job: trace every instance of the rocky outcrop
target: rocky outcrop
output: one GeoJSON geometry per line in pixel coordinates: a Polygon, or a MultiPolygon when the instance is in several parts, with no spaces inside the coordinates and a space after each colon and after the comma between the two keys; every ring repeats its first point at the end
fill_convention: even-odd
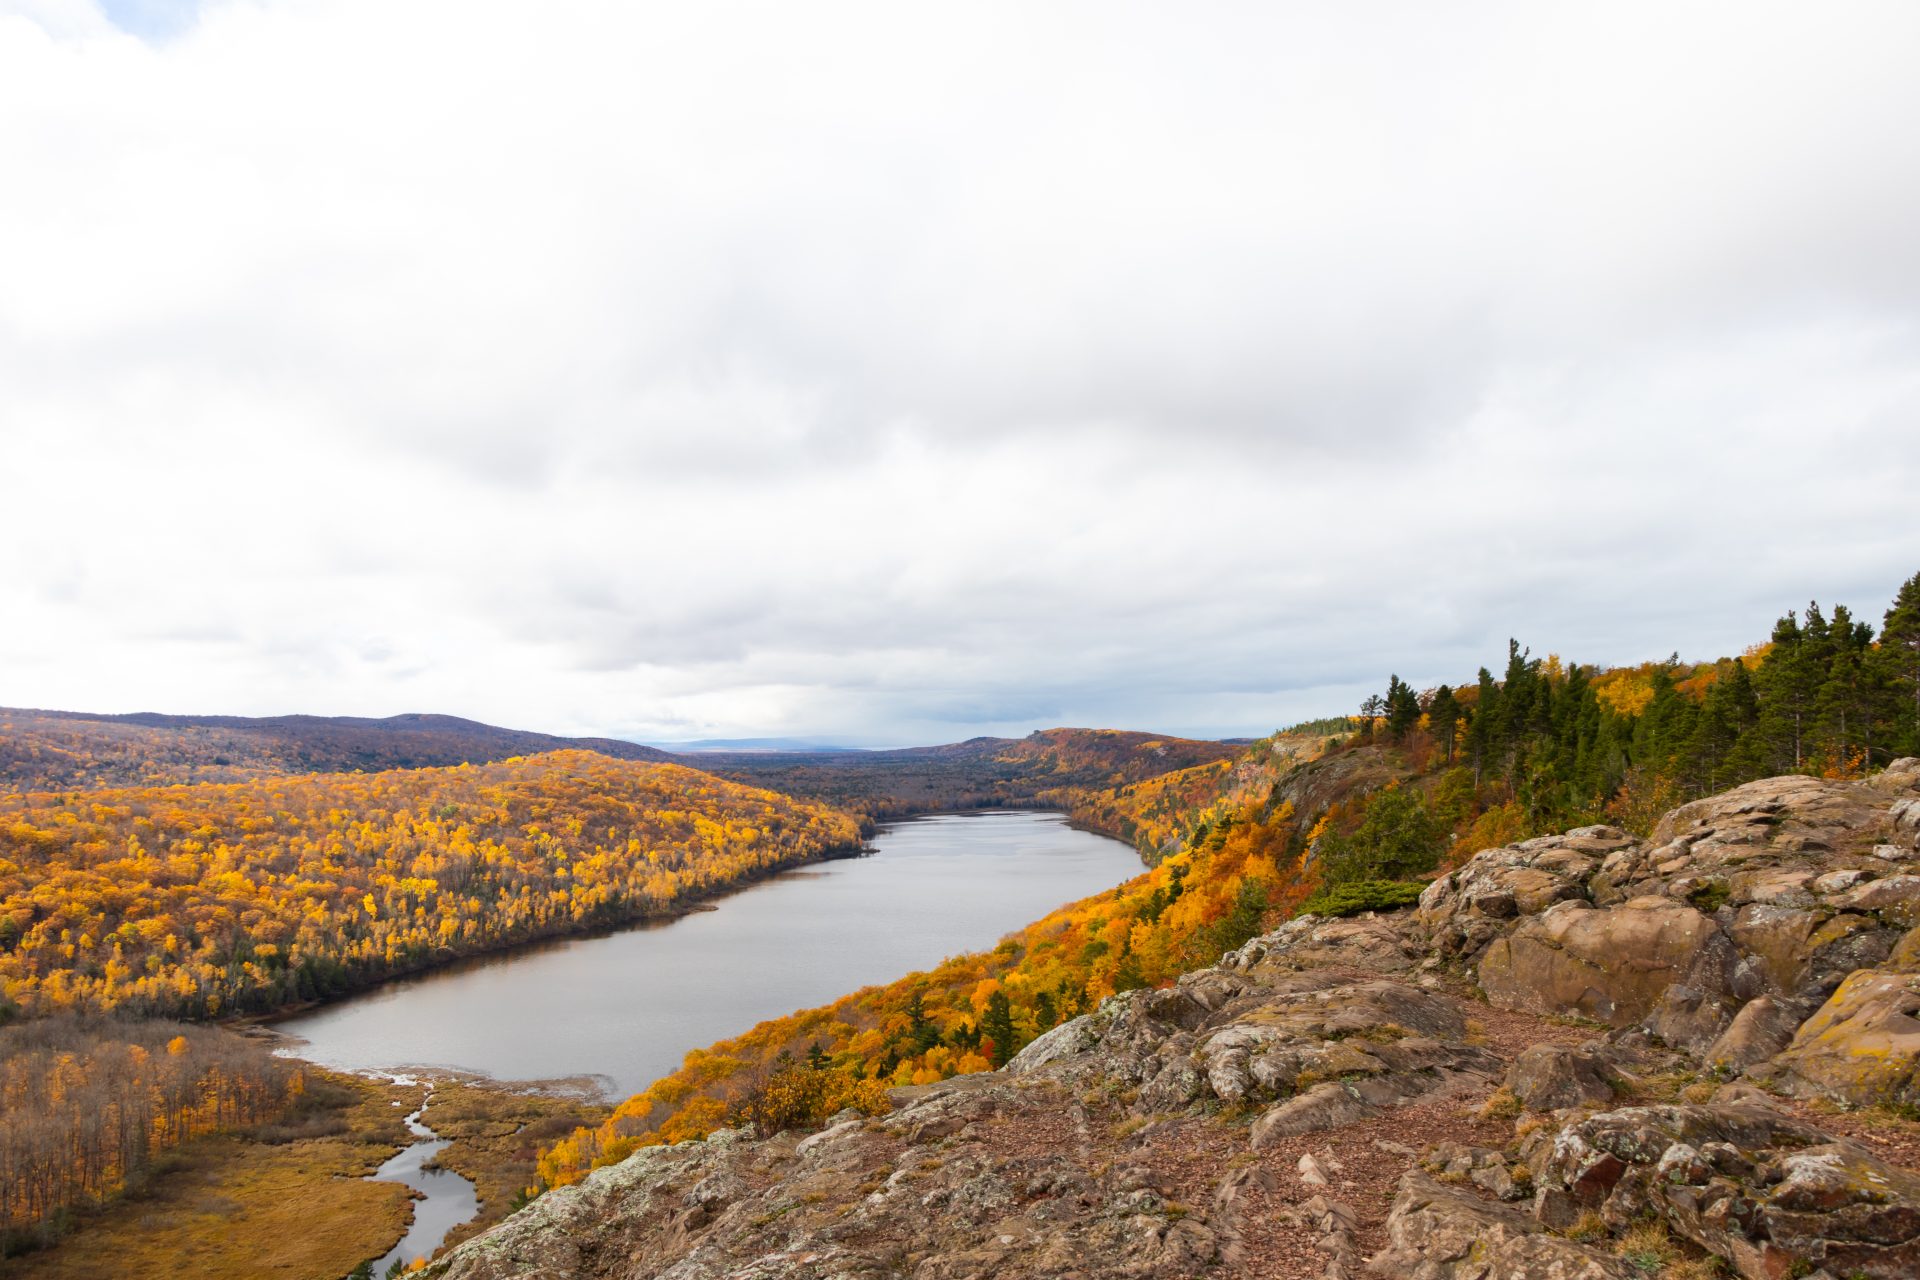
{"type": "Polygon", "coordinates": [[[435,1264],[434,1274],[471,1280],[607,1277],[716,1280],[722,1277],[927,1277],[1196,1276],[1218,1257],[1222,1241],[1212,1227],[1169,1203],[1152,1171],[1128,1164],[1076,1160],[1070,1120],[1064,1145],[1040,1144],[1014,1149],[1000,1139],[1053,1131],[1073,1110],[1059,1089],[1041,1083],[978,1075],[923,1088],[883,1120],[848,1117],[807,1138],[790,1133],[755,1142],[741,1131],[723,1131],[703,1142],[644,1150],[578,1184],[548,1193],[492,1230],[464,1244],[435,1264]]]}
{"type": "MultiPolygon", "coordinates": [[[[1920,762],[1907,760],[1864,782],[1833,782],[1801,777],[1767,779],[1676,809],[1643,842],[1611,827],[1589,827],[1484,853],[1425,891],[1417,915],[1434,955],[1470,971],[1490,1000],[1503,1007],[1587,1018],[1615,1028],[1639,1028],[1726,1071],[1756,1070],[1787,1048],[1800,1024],[1863,969],[1911,972],[1920,967],[1920,762]]],[[[1901,1010],[1875,1012],[1871,1025],[1843,1008],[1821,1022],[1829,1043],[1796,1053],[1810,1064],[1801,1084],[1849,1102],[1883,1089],[1889,1071],[1867,1072],[1859,1088],[1847,1086],[1836,1054],[1861,1064],[1887,1034],[1899,1045],[1901,1010]],[[1857,1035],[1853,1049],[1834,1048],[1857,1035]]]]}
{"type": "Polygon", "coordinates": [[[1186,975],[1170,989],[1128,992],[1029,1044],[1006,1068],[1017,1076],[1044,1072],[1078,1084],[1115,1081],[1136,1087],[1135,1112],[1151,1116],[1209,1104],[1243,1107],[1278,1103],[1287,1115],[1272,1122],[1286,1132],[1306,1132],[1402,1098],[1429,1093],[1452,1078],[1495,1079],[1503,1066],[1485,1050],[1468,1043],[1466,1019],[1457,1004],[1396,976],[1412,967],[1403,932],[1380,919],[1328,920],[1305,916],[1223,958],[1219,967],[1186,975]]]}
{"type": "Polygon", "coordinates": [[[1468,1192],[1443,1185],[1422,1174],[1410,1173],[1403,1179],[1388,1218],[1389,1248],[1374,1258],[1369,1267],[1376,1274],[1413,1280],[1508,1280],[1519,1276],[1534,1280],[1628,1280],[1638,1274],[1627,1262],[1552,1234],[1530,1216],[1486,1201],[1468,1192]]]}
{"type": "Polygon", "coordinates": [[[1866,1149],[1760,1105],[1632,1107],[1593,1116],[1536,1142],[1533,1161],[1539,1217],[1564,1221],[1572,1212],[1591,1209],[1616,1228],[1652,1217],[1708,1252],[1728,1260],[1749,1280],[1769,1280],[1823,1268],[1829,1276],[1892,1280],[1920,1275],[1920,1175],[1888,1165],[1866,1149]]]}
{"type": "Polygon", "coordinates": [[[1906,1147],[1822,1121],[1808,1106],[1920,1105],[1920,764],[1905,762],[1864,783],[1774,778],[1675,810],[1646,841],[1603,825],[1487,851],[1429,887],[1414,912],[1292,921],[1164,989],[1127,992],[1032,1041],[1003,1071],[893,1092],[895,1110],[874,1120],[848,1115],[814,1135],[723,1132],[704,1142],[646,1150],[531,1205],[434,1264],[445,1277],[765,1278],[1174,1277],[1221,1275],[1353,1280],[1364,1271],[1419,1280],[1625,1280],[1655,1265],[1618,1247],[1633,1230],[1721,1259],[1748,1280],[1920,1276],[1920,1125],[1906,1147]]]}
{"type": "Polygon", "coordinates": [[[1565,901],[1523,921],[1511,933],[1490,942],[1479,964],[1479,980],[1490,999],[1504,1007],[1576,1014],[1618,1027],[1640,1023],[1656,1015],[1691,1039],[1709,1028],[1716,1035],[1733,1013],[1726,1003],[1737,953],[1718,923],[1690,906],[1662,897],[1644,896],[1610,909],[1597,909],[1583,901],[1565,901]],[[1676,987],[1703,994],[1715,1004],[1702,1015],[1695,1005],[1676,1013],[1671,996],[1676,987]]]}
{"type": "Polygon", "coordinates": [[[1852,975],[1814,1015],[1799,1027],[1787,1047],[1760,1072],[1786,1092],[1839,1099],[1854,1105],[1920,1103],[1920,974],[1863,970],[1852,975]]]}

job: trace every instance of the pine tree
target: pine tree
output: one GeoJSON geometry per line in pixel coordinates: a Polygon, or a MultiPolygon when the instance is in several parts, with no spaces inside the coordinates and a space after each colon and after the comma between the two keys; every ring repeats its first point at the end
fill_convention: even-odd
{"type": "Polygon", "coordinates": [[[1323,843],[1320,854],[1323,880],[1328,886],[1373,879],[1407,879],[1432,870],[1437,865],[1444,835],[1437,821],[1416,792],[1392,784],[1376,793],[1369,801],[1360,826],[1349,836],[1329,836],[1323,843]]]}
{"type": "Polygon", "coordinates": [[[1904,583],[1884,618],[1880,642],[1872,657],[1878,687],[1884,692],[1885,732],[1879,736],[1889,758],[1920,754],[1920,572],[1904,583]]]}
{"type": "Polygon", "coordinates": [[[1429,726],[1436,743],[1441,748],[1443,761],[1451,763],[1454,756],[1456,731],[1461,717],[1461,709],[1449,685],[1442,684],[1435,690],[1427,710],[1429,726]]]}
{"type": "Polygon", "coordinates": [[[1488,669],[1481,667],[1477,679],[1477,697],[1468,731],[1468,745],[1471,756],[1476,788],[1483,781],[1485,768],[1494,752],[1498,729],[1502,719],[1501,693],[1488,669]]]}
{"type": "Polygon", "coordinates": [[[1396,741],[1402,741],[1417,724],[1420,713],[1417,697],[1412,688],[1400,680],[1397,674],[1391,674],[1384,702],[1388,733],[1396,741]]]}
{"type": "Polygon", "coordinates": [[[1017,1050],[1016,1037],[1009,1000],[1003,992],[995,990],[989,998],[978,1031],[983,1042],[990,1042],[990,1059],[996,1068],[1004,1066],[1017,1050]]]}
{"type": "Polygon", "coordinates": [[[1825,758],[1830,766],[1849,771],[1857,758],[1864,758],[1871,736],[1871,673],[1866,661],[1871,641],[1871,628],[1866,623],[1856,625],[1843,604],[1835,607],[1833,619],[1827,630],[1829,654],[1824,675],[1815,698],[1815,711],[1825,758]]]}
{"type": "Polygon", "coordinates": [[[1804,767],[1815,698],[1823,675],[1806,629],[1802,628],[1793,610],[1778,620],[1771,637],[1772,647],[1759,671],[1759,689],[1763,711],[1763,731],[1771,747],[1770,767],[1779,772],[1797,771],[1804,767]]]}
{"type": "Polygon", "coordinates": [[[1683,778],[1690,792],[1701,794],[1712,793],[1761,773],[1758,735],[1759,705],[1745,666],[1737,659],[1724,663],[1696,716],[1683,753],[1683,778]]]}

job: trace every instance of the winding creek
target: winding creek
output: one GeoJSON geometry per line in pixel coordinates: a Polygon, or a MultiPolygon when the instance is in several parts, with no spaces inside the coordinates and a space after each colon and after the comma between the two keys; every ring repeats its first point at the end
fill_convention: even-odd
{"type": "MultiPolygon", "coordinates": [[[[738,1033],[762,1021],[936,964],[949,955],[992,946],[1001,936],[1070,901],[1110,888],[1142,870],[1135,851],[1116,841],[1070,828],[1061,814],[1021,811],[930,816],[881,827],[871,857],[810,864],[749,887],[678,919],[483,957],[405,980],[279,1023],[277,1030],[302,1042],[284,1051],[332,1068],[373,1073],[463,1071],[505,1080],[591,1083],[612,1100],[628,1096],[678,1066],[686,1051],[738,1033]]],[[[408,1238],[374,1268],[378,1277],[395,1257],[426,1256],[452,1228],[477,1213],[472,1184],[456,1173],[419,1168],[445,1146],[415,1112],[408,1124],[421,1138],[373,1176],[403,1182],[422,1193],[408,1238]]]]}
{"type": "Polygon", "coordinates": [[[404,1267],[417,1259],[429,1257],[452,1229],[478,1215],[479,1205],[474,1183],[454,1170],[423,1167],[450,1145],[422,1121],[432,1102],[434,1085],[429,1080],[422,1106],[406,1117],[407,1129],[422,1141],[414,1142],[381,1165],[369,1180],[402,1183],[419,1194],[407,1232],[394,1248],[372,1265],[372,1275],[383,1278],[396,1261],[404,1267]]]}

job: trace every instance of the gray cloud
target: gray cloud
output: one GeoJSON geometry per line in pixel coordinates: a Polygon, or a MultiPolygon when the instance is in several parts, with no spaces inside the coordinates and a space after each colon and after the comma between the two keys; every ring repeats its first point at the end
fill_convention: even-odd
{"type": "Polygon", "coordinates": [[[1912,6],[1452,6],[975,6],[945,14],[886,5],[641,7],[563,0],[534,9],[436,0],[308,0],[98,9],[88,0],[0,0],[0,438],[16,482],[1,550],[0,703],[240,712],[445,710],[544,729],[675,737],[805,733],[896,743],[1069,721],[1241,733],[1347,707],[1392,670],[1418,683],[1469,677],[1513,636],[1587,661],[1730,652],[1815,592],[1874,611],[1920,561],[1913,426],[1920,403],[1919,86],[1906,64],[1920,27],[1912,6]]]}

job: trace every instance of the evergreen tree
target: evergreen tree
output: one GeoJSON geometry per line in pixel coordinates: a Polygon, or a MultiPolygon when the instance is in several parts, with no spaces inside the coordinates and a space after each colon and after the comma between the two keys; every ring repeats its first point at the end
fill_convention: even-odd
{"type": "Polygon", "coordinates": [[[1420,713],[1417,697],[1411,687],[1400,680],[1397,674],[1391,674],[1384,702],[1387,729],[1393,740],[1400,741],[1417,725],[1420,713]]]}
{"type": "Polygon", "coordinates": [[[1849,771],[1857,759],[1863,760],[1871,743],[1872,672],[1867,661],[1871,643],[1871,626],[1854,623],[1844,605],[1835,607],[1833,620],[1828,627],[1828,659],[1824,676],[1815,699],[1815,712],[1825,760],[1830,766],[1849,771]]]}
{"type": "Polygon", "coordinates": [[[1682,775],[1689,790],[1704,795],[1761,775],[1763,771],[1763,752],[1758,732],[1760,716],[1758,700],[1745,665],[1736,658],[1724,664],[1696,716],[1683,753],[1682,775]]]}
{"type": "Polygon", "coordinates": [[[941,1037],[939,1030],[926,1016],[924,1008],[924,991],[916,988],[910,996],[906,1011],[909,1020],[908,1037],[914,1046],[914,1052],[923,1053],[940,1043],[941,1037]]]}
{"type": "Polygon", "coordinates": [[[1656,774],[1672,778],[1677,772],[1686,746],[1693,730],[1697,712],[1690,700],[1676,688],[1673,676],[1679,660],[1676,654],[1654,668],[1651,678],[1653,687],[1652,696],[1636,722],[1633,739],[1633,758],[1635,763],[1651,768],[1656,774]]]}
{"type": "Polygon", "coordinates": [[[982,1042],[990,1042],[989,1055],[995,1068],[1003,1067],[1017,1050],[1016,1035],[1012,1019],[1010,1003],[1004,992],[996,991],[989,998],[980,1024],[979,1033],[982,1042]]]}
{"type": "Polygon", "coordinates": [[[1256,877],[1242,879],[1236,890],[1234,902],[1224,917],[1214,925],[1211,935],[1212,958],[1231,950],[1235,950],[1260,933],[1270,901],[1268,886],[1264,880],[1256,877]]]}
{"type": "Polygon", "coordinates": [[[1872,657],[1877,688],[1883,696],[1885,727],[1879,739],[1887,758],[1920,754],[1920,572],[1904,583],[1884,618],[1879,644],[1872,657]]]}
{"type": "Polygon", "coordinates": [[[1417,793],[1392,784],[1376,793],[1369,802],[1360,825],[1351,836],[1332,835],[1323,840],[1320,852],[1323,882],[1328,886],[1374,879],[1406,879],[1433,870],[1438,864],[1444,833],[1417,793]]]}
{"type": "Polygon", "coordinates": [[[1770,746],[1770,767],[1777,772],[1799,771],[1805,764],[1814,703],[1824,673],[1817,669],[1817,657],[1806,630],[1800,626],[1796,613],[1791,610],[1777,622],[1771,638],[1772,646],[1760,670],[1759,690],[1763,709],[1763,732],[1770,746]]]}
{"type": "Polygon", "coordinates": [[[1468,731],[1468,747],[1471,757],[1476,787],[1483,781],[1485,769],[1490,762],[1495,749],[1498,727],[1501,722],[1500,691],[1488,669],[1483,666],[1478,672],[1476,701],[1468,731]]]}
{"type": "Polygon", "coordinates": [[[1501,772],[1510,782],[1514,781],[1521,761],[1522,743],[1530,727],[1536,694],[1535,665],[1530,661],[1530,650],[1523,650],[1517,640],[1510,639],[1508,663],[1501,685],[1501,717],[1495,728],[1498,736],[1501,772]]]}
{"type": "Polygon", "coordinates": [[[1461,718],[1461,709],[1449,685],[1442,684],[1435,690],[1427,710],[1430,728],[1436,743],[1441,749],[1443,761],[1450,764],[1453,760],[1457,727],[1461,718]]]}

